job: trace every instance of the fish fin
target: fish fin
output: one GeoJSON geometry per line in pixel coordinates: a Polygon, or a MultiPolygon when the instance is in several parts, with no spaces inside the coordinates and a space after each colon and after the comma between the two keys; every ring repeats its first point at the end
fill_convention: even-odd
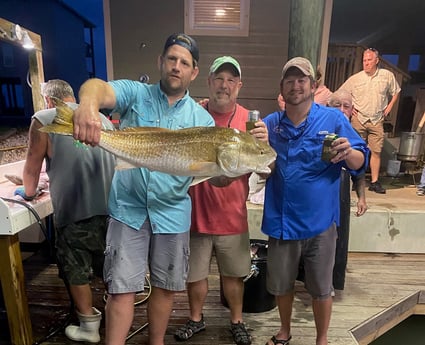
{"type": "Polygon", "coordinates": [[[67,125],[55,124],[50,124],[39,128],[39,131],[47,133],[51,133],[64,135],[71,136],[73,135],[73,129],[67,125]]]}
{"type": "Polygon", "coordinates": [[[137,168],[137,166],[121,158],[117,157],[116,159],[116,163],[115,170],[126,170],[130,169],[137,168]]]}
{"type": "Polygon", "coordinates": [[[201,174],[205,174],[205,176],[207,176],[219,172],[219,168],[215,162],[197,162],[190,165],[189,166],[189,171],[195,175],[198,176],[201,174]]]}
{"type": "Polygon", "coordinates": [[[161,132],[171,132],[172,130],[166,128],[154,127],[127,127],[120,130],[128,134],[134,133],[135,134],[141,134],[144,132],[150,133],[161,132]]]}
{"type": "Polygon", "coordinates": [[[190,185],[190,186],[194,186],[198,184],[206,181],[212,178],[211,176],[207,177],[195,177],[190,185]]]}
{"type": "Polygon", "coordinates": [[[72,118],[74,113],[73,109],[60,99],[54,98],[54,102],[56,107],[56,115],[52,123],[48,125],[44,126],[39,129],[41,132],[61,134],[64,135],[73,135],[73,123],[72,118]]]}

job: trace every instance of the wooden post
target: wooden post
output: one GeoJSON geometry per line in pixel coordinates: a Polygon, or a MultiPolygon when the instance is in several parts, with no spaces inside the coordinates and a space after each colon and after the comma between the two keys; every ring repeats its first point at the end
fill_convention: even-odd
{"type": "Polygon", "coordinates": [[[3,295],[7,313],[12,345],[33,345],[33,335],[24,282],[24,276],[21,253],[20,251],[18,234],[10,236],[8,235],[0,235],[0,278],[2,285],[3,295]]]}
{"type": "Polygon", "coordinates": [[[45,108],[44,100],[41,91],[41,85],[44,81],[44,74],[42,60],[42,55],[41,51],[31,51],[29,55],[29,69],[30,77],[32,88],[32,94],[34,113],[45,108]]]}
{"type": "Polygon", "coordinates": [[[326,0],[318,0],[314,1],[306,0],[291,0],[290,11],[290,26],[289,31],[288,54],[289,59],[299,55],[310,60],[315,69],[320,60],[322,37],[326,0]]]}

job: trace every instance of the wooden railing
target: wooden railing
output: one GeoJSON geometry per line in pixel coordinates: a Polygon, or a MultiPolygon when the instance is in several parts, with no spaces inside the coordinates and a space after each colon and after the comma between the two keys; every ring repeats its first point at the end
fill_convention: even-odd
{"type": "MultiPolygon", "coordinates": [[[[331,91],[335,91],[352,75],[362,70],[362,63],[363,51],[368,47],[354,44],[330,44],[328,48],[327,66],[326,67],[325,83],[331,91]]],[[[409,75],[381,57],[380,58],[380,67],[387,69],[393,72],[400,86],[403,87],[403,83],[407,82],[410,78],[409,75]]],[[[389,135],[394,136],[395,132],[400,98],[399,98],[385,122],[391,124],[389,135]]]]}

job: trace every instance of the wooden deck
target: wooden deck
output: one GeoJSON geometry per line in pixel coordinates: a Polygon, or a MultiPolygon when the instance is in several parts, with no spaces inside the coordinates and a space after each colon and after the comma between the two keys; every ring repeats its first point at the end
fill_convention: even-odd
{"type": "MultiPolygon", "coordinates": [[[[334,300],[333,313],[329,333],[329,344],[344,345],[357,344],[350,331],[386,309],[425,287],[425,255],[368,253],[349,253],[345,290],[336,292],[334,300]]],[[[56,265],[50,263],[46,256],[39,253],[24,260],[24,269],[34,337],[37,342],[50,332],[48,328],[66,318],[69,310],[69,299],[62,280],[58,278],[56,265]]],[[[210,279],[210,291],[204,311],[207,330],[184,343],[194,345],[212,344],[227,345],[233,344],[228,328],[229,324],[228,311],[220,302],[219,280],[215,264],[210,279]]],[[[311,308],[311,301],[301,284],[298,285],[293,314],[292,332],[293,338],[290,345],[301,345],[314,344],[315,332],[311,308]]],[[[279,325],[277,308],[261,313],[244,313],[244,319],[253,336],[253,344],[265,344],[268,338],[277,332],[279,325]]],[[[183,343],[174,341],[173,331],[186,320],[188,308],[186,293],[179,293],[175,301],[175,306],[170,321],[165,344],[172,345],[183,343]]],[[[135,307],[135,317],[133,330],[146,323],[146,307],[144,303],[135,307]]],[[[95,307],[104,310],[103,295],[103,287],[101,281],[94,281],[95,307]]],[[[10,344],[7,334],[7,321],[4,311],[0,313],[0,345],[10,344]]],[[[62,331],[42,343],[47,345],[60,344],[76,344],[66,338],[62,331]]],[[[146,328],[128,340],[127,344],[147,344],[146,328]]],[[[101,330],[103,338],[104,324],[101,330]]]]}

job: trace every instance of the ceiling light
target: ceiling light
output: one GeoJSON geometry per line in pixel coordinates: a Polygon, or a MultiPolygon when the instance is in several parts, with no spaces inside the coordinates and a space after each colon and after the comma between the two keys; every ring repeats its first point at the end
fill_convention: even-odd
{"type": "Polygon", "coordinates": [[[27,31],[23,31],[22,38],[22,46],[26,49],[32,49],[34,48],[34,44],[27,31]]]}
{"type": "Polygon", "coordinates": [[[13,25],[12,24],[11,31],[11,38],[14,40],[21,40],[23,35],[23,31],[19,25],[17,24],[13,25]]]}
{"type": "Polygon", "coordinates": [[[34,49],[35,46],[27,31],[21,28],[18,24],[14,24],[11,28],[10,33],[10,39],[13,41],[19,41],[25,49],[34,49]]]}

